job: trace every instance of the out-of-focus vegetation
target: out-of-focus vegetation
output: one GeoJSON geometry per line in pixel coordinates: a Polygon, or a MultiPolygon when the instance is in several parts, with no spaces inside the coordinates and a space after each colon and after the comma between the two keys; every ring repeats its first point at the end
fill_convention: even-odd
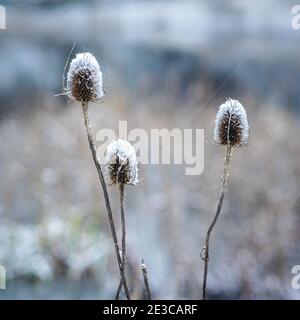
{"type": "MultiPolygon", "coordinates": [[[[113,298],[119,277],[102,196],[86,139],[80,107],[54,95],[62,91],[62,76],[67,57],[76,40],[75,52],[89,50],[95,54],[109,80],[109,89],[104,103],[90,106],[94,134],[103,127],[118,130],[118,120],[128,120],[129,128],[143,128],[148,131],[152,128],[205,128],[205,170],[200,176],[185,176],[185,166],[165,165],[140,165],[141,184],[137,187],[127,188],[128,248],[129,279],[136,299],[142,297],[141,259],[145,257],[154,298],[200,298],[203,267],[200,255],[206,231],[215,211],[219,193],[225,150],[211,142],[214,119],[218,106],[227,96],[239,99],[247,110],[251,128],[249,146],[234,152],[223,213],[212,238],[212,250],[209,279],[209,295],[213,298],[298,298],[300,293],[291,288],[291,267],[300,263],[299,236],[300,218],[299,113],[300,93],[299,32],[290,27],[292,2],[266,1],[255,2],[229,1],[225,5],[218,1],[137,1],[15,1],[4,3],[7,7],[8,30],[0,31],[0,117],[0,262],[7,270],[7,289],[0,292],[0,298],[113,298]]],[[[118,222],[118,192],[110,187],[114,212],[118,222]]]]}

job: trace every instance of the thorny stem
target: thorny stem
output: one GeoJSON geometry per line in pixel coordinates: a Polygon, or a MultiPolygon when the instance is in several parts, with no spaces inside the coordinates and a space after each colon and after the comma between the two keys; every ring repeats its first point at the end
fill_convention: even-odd
{"type": "Polygon", "coordinates": [[[119,185],[120,199],[120,211],[121,215],[122,235],[122,269],[120,282],[116,295],[116,300],[120,300],[120,294],[122,286],[123,281],[124,283],[125,275],[126,255],[126,233],[125,214],[125,210],[124,191],[124,184],[120,183],[119,185]]]}
{"type": "MultiPolygon", "coordinates": [[[[107,190],[103,174],[101,168],[100,164],[97,158],[96,149],[91,132],[91,128],[88,111],[88,103],[82,103],[82,106],[84,118],[84,122],[88,139],[89,144],[92,154],[94,163],[98,173],[99,178],[103,191],[109,222],[115,249],[117,259],[120,272],[122,275],[122,263],[117,237],[115,226],[109,199],[107,190]]],[[[127,284],[126,278],[124,275],[123,283],[126,296],[129,301],[130,299],[130,295],[129,290],[127,284]]]]}
{"type": "Polygon", "coordinates": [[[141,267],[143,274],[145,290],[146,295],[147,299],[148,300],[152,300],[150,288],[148,278],[148,274],[146,264],[145,266],[144,261],[142,258],[142,263],[141,267]]]}
{"type": "Polygon", "coordinates": [[[232,147],[228,143],[224,167],[223,179],[222,183],[221,192],[219,199],[219,201],[216,213],[212,222],[207,232],[205,243],[205,245],[202,249],[201,254],[201,258],[204,260],[205,264],[204,268],[203,285],[202,296],[203,300],[206,300],[206,290],[208,273],[209,255],[210,254],[209,250],[209,246],[210,236],[212,232],[214,227],[216,224],[221,212],[224,196],[226,191],[228,175],[229,173],[229,166],[230,160],[232,153],[232,147]]]}

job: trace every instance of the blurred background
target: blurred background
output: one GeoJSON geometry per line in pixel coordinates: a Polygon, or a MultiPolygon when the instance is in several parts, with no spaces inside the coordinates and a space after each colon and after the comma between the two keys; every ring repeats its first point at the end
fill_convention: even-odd
{"type": "MultiPolygon", "coordinates": [[[[93,104],[90,109],[94,135],[102,128],[118,129],[118,120],[128,120],[128,128],[143,128],[149,132],[153,128],[205,128],[205,169],[200,176],[185,176],[185,165],[140,165],[140,185],[126,188],[128,252],[128,276],[133,298],[143,298],[143,285],[140,267],[142,257],[148,267],[149,279],[153,297],[159,299],[201,299],[203,267],[200,254],[206,232],[215,212],[219,195],[225,149],[212,143],[212,131],[217,108],[228,96],[240,100],[246,108],[251,128],[249,146],[234,151],[228,188],[221,217],[211,238],[211,256],[208,283],[208,297],[215,299],[300,299],[300,292],[291,287],[293,265],[300,264],[300,165],[299,161],[300,105],[300,31],[291,28],[293,1],[268,0],[256,1],[231,0],[227,1],[115,1],[11,0],[0,2],[6,8],[7,30],[0,30],[0,263],[5,266],[7,274],[7,290],[0,290],[0,299],[103,299],[113,298],[120,280],[102,194],[88,146],[80,107],[63,96],[54,96],[62,91],[62,76],[69,53],[76,42],[71,58],[78,52],[91,51],[99,60],[104,76],[108,81],[108,91],[102,104],[93,104]]],[[[109,191],[116,222],[120,231],[117,188],[110,187],[109,191]]]]}

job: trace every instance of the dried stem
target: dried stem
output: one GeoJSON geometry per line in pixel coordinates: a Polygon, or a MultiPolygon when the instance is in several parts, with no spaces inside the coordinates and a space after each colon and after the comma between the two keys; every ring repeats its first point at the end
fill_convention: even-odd
{"type": "MultiPolygon", "coordinates": [[[[103,174],[101,168],[100,164],[97,158],[96,149],[91,132],[91,128],[88,111],[88,103],[82,103],[82,106],[84,118],[84,122],[91,152],[92,152],[93,159],[98,173],[99,178],[103,191],[107,212],[111,231],[118,263],[120,272],[122,275],[122,263],[117,237],[115,226],[109,199],[107,190],[103,174]]],[[[123,284],[126,296],[129,301],[130,299],[130,295],[125,275],[123,279],[123,284]]]]}
{"type": "Polygon", "coordinates": [[[120,201],[121,224],[122,226],[122,267],[121,278],[119,286],[116,295],[116,300],[120,300],[120,294],[122,286],[123,281],[124,283],[125,276],[126,256],[126,233],[125,214],[125,210],[124,191],[124,184],[120,183],[119,185],[120,201]]]}
{"type": "Polygon", "coordinates": [[[209,255],[210,254],[209,250],[209,246],[210,236],[212,232],[214,227],[216,224],[221,212],[224,196],[226,191],[228,174],[229,174],[229,168],[230,160],[232,153],[232,148],[228,143],[224,167],[223,179],[222,183],[221,192],[219,199],[219,201],[216,213],[207,233],[205,242],[205,246],[202,248],[201,255],[202,261],[203,259],[205,263],[204,270],[203,283],[203,287],[202,294],[203,300],[206,300],[206,290],[208,273],[209,255]]]}
{"type": "Polygon", "coordinates": [[[150,288],[148,280],[148,274],[146,265],[144,264],[144,260],[142,259],[141,269],[142,269],[144,281],[145,292],[146,294],[147,300],[152,300],[150,288]]]}

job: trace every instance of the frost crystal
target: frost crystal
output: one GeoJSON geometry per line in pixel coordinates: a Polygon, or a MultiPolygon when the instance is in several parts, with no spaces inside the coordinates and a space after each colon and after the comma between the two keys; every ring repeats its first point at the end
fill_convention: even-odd
{"type": "Polygon", "coordinates": [[[131,184],[135,185],[138,181],[138,172],[136,154],[135,150],[129,142],[119,139],[112,142],[108,147],[106,153],[106,159],[107,163],[106,172],[106,176],[109,184],[114,184],[118,183],[125,184],[131,184]]]}
{"type": "Polygon", "coordinates": [[[102,82],[102,75],[99,64],[96,59],[91,53],[86,52],[77,54],[75,58],[71,61],[69,69],[67,75],[66,94],[72,99],[83,103],[92,102],[98,102],[103,95],[102,82]]]}
{"type": "Polygon", "coordinates": [[[229,99],[220,106],[216,117],[214,131],[214,141],[219,144],[223,145],[238,146],[242,146],[246,144],[248,139],[249,133],[249,128],[246,111],[242,105],[238,100],[229,99]]]}

